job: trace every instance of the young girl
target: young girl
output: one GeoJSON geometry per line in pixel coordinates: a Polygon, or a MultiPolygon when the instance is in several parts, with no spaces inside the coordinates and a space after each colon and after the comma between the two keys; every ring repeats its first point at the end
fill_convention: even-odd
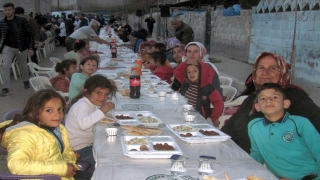
{"type": "Polygon", "coordinates": [[[173,68],[166,65],[166,56],[164,52],[158,51],[159,52],[155,52],[151,53],[151,58],[153,62],[153,63],[150,64],[154,64],[156,68],[153,74],[159,77],[160,79],[165,81],[170,84],[172,83],[171,79],[173,76],[173,68]]]}
{"type": "Polygon", "coordinates": [[[69,89],[69,98],[68,102],[70,103],[74,97],[78,95],[82,90],[83,85],[86,80],[97,70],[99,62],[98,58],[94,56],[90,56],[85,58],[81,61],[81,62],[79,66],[80,70],[79,73],[74,73],[72,76],[69,89]]]}
{"type": "Polygon", "coordinates": [[[193,106],[195,110],[200,112],[202,116],[206,118],[210,117],[215,127],[219,127],[219,118],[222,114],[224,106],[224,103],[218,90],[210,83],[212,83],[207,73],[210,67],[205,64],[199,63],[197,64],[188,64],[186,71],[186,79],[182,84],[180,88],[180,93],[187,98],[189,104],[193,106]],[[210,110],[210,104],[212,104],[214,108],[210,110]]]}
{"type": "Polygon", "coordinates": [[[50,81],[52,85],[57,91],[61,91],[67,93],[69,92],[69,89],[71,77],[77,70],[77,63],[75,59],[66,59],[68,60],[64,60],[57,63],[55,67],[55,71],[59,74],[58,75],[50,79],[50,81]]]}
{"type": "Polygon", "coordinates": [[[64,99],[56,92],[52,90],[46,89],[37,92],[30,97],[24,109],[21,114],[17,114],[14,119],[0,124],[0,141],[2,146],[8,150],[7,163],[10,173],[20,175],[42,175],[51,174],[59,176],[63,179],[72,179],[79,167],[75,164],[77,156],[70,145],[69,139],[67,131],[61,122],[64,117],[65,103],[64,99]]]}
{"type": "Polygon", "coordinates": [[[82,58],[83,60],[83,57],[81,53],[84,51],[85,51],[86,46],[86,42],[82,40],[76,40],[73,45],[74,50],[70,51],[65,54],[64,53],[64,58],[67,59],[76,59],[77,63],[77,66],[79,66],[81,61],[82,58]]]}
{"type": "Polygon", "coordinates": [[[81,156],[81,160],[89,162],[93,165],[95,164],[94,159],[93,161],[92,147],[94,135],[92,131],[92,126],[97,122],[104,118],[106,113],[113,109],[114,109],[114,103],[110,102],[106,102],[109,97],[115,96],[117,89],[107,78],[101,75],[95,75],[86,80],[84,84],[83,91],[72,101],[70,110],[68,112],[66,119],[66,127],[68,131],[70,138],[71,145],[81,156]]]}

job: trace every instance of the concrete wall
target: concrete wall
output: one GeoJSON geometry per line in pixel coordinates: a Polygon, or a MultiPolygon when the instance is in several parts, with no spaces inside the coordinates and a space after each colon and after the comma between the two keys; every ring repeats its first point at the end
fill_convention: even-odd
{"type": "Polygon", "coordinates": [[[226,55],[226,56],[240,60],[247,61],[249,52],[250,41],[251,23],[251,10],[240,10],[240,16],[223,16],[221,11],[216,11],[211,13],[211,24],[212,28],[211,33],[211,53],[218,53],[226,55]]]}
{"type": "MultiPolygon", "coordinates": [[[[253,63],[258,54],[264,51],[268,51],[279,54],[285,58],[288,63],[290,62],[292,45],[294,30],[294,12],[282,12],[279,13],[252,14],[252,23],[251,38],[249,58],[249,62],[253,63]]],[[[319,11],[298,11],[297,15],[296,38],[296,65],[295,76],[302,78],[315,83],[320,83],[320,19],[320,15],[319,11]]]]}
{"type": "Polygon", "coordinates": [[[50,4],[51,6],[51,1],[49,0],[13,0],[7,1],[9,0],[0,0],[0,9],[4,8],[2,6],[2,5],[8,2],[14,3],[15,7],[23,7],[25,10],[25,14],[29,14],[29,12],[33,12],[33,14],[41,12],[42,14],[47,13],[51,13],[51,9],[50,4]]]}

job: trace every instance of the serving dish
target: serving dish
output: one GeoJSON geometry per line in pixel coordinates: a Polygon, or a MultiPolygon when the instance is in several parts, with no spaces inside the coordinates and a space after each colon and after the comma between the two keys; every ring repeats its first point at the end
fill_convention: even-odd
{"type": "Polygon", "coordinates": [[[227,140],[231,138],[230,136],[224,133],[213,126],[209,124],[167,124],[168,129],[169,129],[180,139],[188,143],[201,143],[218,142],[222,142],[227,140]],[[214,133],[212,132],[219,133],[216,135],[209,135],[206,133],[214,133]],[[202,130],[206,132],[205,134],[200,132],[200,130],[202,130]],[[186,137],[189,136],[191,137],[186,137]]]}
{"type": "Polygon", "coordinates": [[[123,136],[121,137],[121,141],[123,152],[123,154],[131,158],[169,158],[174,154],[178,154],[182,156],[183,152],[177,142],[170,136],[123,136]],[[144,139],[148,142],[143,144],[139,143],[135,144],[134,143],[129,144],[125,143],[135,138],[135,139],[140,138],[144,139]],[[155,147],[156,144],[161,145],[168,144],[166,145],[172,146],[170,147],[174,149],[168,150],[156,150],[155,147]],[[140,146],[144,146],[143,148],[140,146]]]}

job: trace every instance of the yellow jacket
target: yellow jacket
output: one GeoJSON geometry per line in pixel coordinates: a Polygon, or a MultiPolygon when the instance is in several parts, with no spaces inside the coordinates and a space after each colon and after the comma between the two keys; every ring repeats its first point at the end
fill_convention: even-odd
{"type": "MultiPolygon", "coordinates": [[[[78,168],[76,164],[76,157],[74,152],[70,144],[68,135],[66,130],[64,126],[60,124],[59,128],[60,128],[62,140],[64,144],[64,150],[62,154],[59,148],[57,140],[53,135],[44,129],[40,128],[34,124],[25,121],[15,125],[7,128],[4,134],[1,144],[3,147],[7,148],[8,153],[7,160],[7,165],[9,170],[12,174],[23,175],[40,175],[51,174],[60,176],[63,179],[74,179],[72,178],[66,178],[65,176],[67,172],[67,163],[71,163],[78,168]]],[[[0,128],[1,127],[11,122],[12,121],[7,121],[0,124],[0,128]]]]}

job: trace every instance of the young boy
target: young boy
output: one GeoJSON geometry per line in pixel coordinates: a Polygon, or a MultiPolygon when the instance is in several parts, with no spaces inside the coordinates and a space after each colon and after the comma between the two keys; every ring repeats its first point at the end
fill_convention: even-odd
{"type": "Polygon", "coordinates": [[[151,64],[153,64],[157,67],[156,68],[153,73],[153,74],[157,76],[162,80],[166,81],[169,84],[173,83],[172,82],[171,78],[173,77],[173,68],[166,65],[166,57],[165,53],[164,53],[160,51],[156,51],[156,52],[151,53],[151,64]]]}
{"type": "Polygon", "coordinates": [[[280,85],[272,83],[265,83],[257,92],[256,102],[254,105],[257,111],[261,111],[265,117],[252,120],[248,125],[248,131],[251,143],[251,149],[250,156],[260,163],[264,163],[270,171],[280,178],[288,178],[291,180],[301,180],[302,178],[311,174],[320,174],[320,136],[319,134],[309,120],[303,117],[291,115],[285,111],[290,105],[290,101],[285,96],[283,88],[280,85]]]}

